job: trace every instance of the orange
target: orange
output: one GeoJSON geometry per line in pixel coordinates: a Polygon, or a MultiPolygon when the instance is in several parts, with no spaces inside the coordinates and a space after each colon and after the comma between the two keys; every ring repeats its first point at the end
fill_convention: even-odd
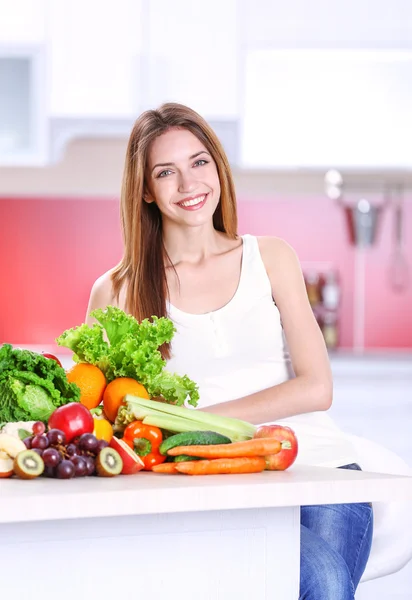
{"type": "Polygon", "coordinates": [[[79,387],[81,391],[80,402],[89,409],[95,408],[102,402],[103,394],[107,384],[105,376],[101,370],[97,366],[86,363],[78,363],[65,373],[69,382],[74,383],[79,387]]]}
{"type": "Polygon", "coordinates": [[[126,394],[131,394],[143,398],[149,399],[150,397],[145,387],[133,378],[125,377],[118,377],[108,384],[104,392],[103,401],[104,412],[106,416],[110,421],[114,422],[118,411],[121,405],[124,405],[123,399],[126,394]]]}

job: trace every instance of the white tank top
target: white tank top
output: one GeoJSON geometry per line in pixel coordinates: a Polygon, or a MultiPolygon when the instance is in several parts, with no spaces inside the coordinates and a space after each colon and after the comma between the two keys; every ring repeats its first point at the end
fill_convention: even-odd
{"type": "MultiPolygon", "coordinates": [[[[260,252],[256,236],[243,235],[243,256],[239,284],[234,296],[226,305],[215,311],[203,314],[186,313],[167,302],[168,317],[174,322],[176,329],[171,348],[172,354],[166,369],[181,374],[186,374],[199,385],[200,398],[198,408],[240,398],[284,382],[294,376],[278,309],[272,297],[271,285],[260,252]]],[[[326,412],[312,412],[275,421],[293,428],[298,438],[299,450],[296,464],[336,467],[358,461],[354,449],[326,412]]]]}

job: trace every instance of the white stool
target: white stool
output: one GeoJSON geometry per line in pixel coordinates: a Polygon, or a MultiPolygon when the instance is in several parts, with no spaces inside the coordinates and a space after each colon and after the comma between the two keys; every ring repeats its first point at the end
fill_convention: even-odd
{"type": "MultiPolygon", "coordinates": [[[[360,583],[394,573],[402,569],[412,559],[412,503],[394,498],[394,502],[386,503],[373,503],[374,515],[374,530],[370,557],[360,583]]],[[[349,441],[354,445],[359,457],[358,461],[363,471],[412,476],[412,470],[406,462],[396,454],[383,446],[365,438],[353,435],[347,435],[349,441]]]]}

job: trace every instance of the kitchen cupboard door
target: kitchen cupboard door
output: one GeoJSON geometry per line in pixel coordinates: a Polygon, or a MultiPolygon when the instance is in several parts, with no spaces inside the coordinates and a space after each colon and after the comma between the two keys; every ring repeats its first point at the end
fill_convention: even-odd
{"type": "Polygon", "coordinates": [[[237,2],[233,0],[210,0],[206,3],[183,0],[173,3],[168,0],[157,0],[147,4],[147,13],[144,18],[146,24],[144,36],[144,48],[147,53],[144,76],[145,107],[151,108],[167,101],[180,102],[193,108],[210,121],[234,121],[239,115],[238,74],[237,62],[239,49],[238,43],[237,2]]]}

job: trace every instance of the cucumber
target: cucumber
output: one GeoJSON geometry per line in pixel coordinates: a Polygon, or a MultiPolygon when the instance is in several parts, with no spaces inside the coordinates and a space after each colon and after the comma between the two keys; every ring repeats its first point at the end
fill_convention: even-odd
{"type": "Polygon", "coordinates": [[[226,436],[212,431],[195,431],[191,432],[185,432],[176,434],[168,438],[161,443],[159,450],[161,454],[166,455],[169,450],[177,446],[196,445],[207,445],[231,443],[232,440],[226,436]]]}
{"type": "Polygon", "coordinates": [[[175,456],[173,462],[183,462],[197,460],[202,460],[201,457],[196,457],[185,455],[182,454],[182,455],[175,456]]]}

